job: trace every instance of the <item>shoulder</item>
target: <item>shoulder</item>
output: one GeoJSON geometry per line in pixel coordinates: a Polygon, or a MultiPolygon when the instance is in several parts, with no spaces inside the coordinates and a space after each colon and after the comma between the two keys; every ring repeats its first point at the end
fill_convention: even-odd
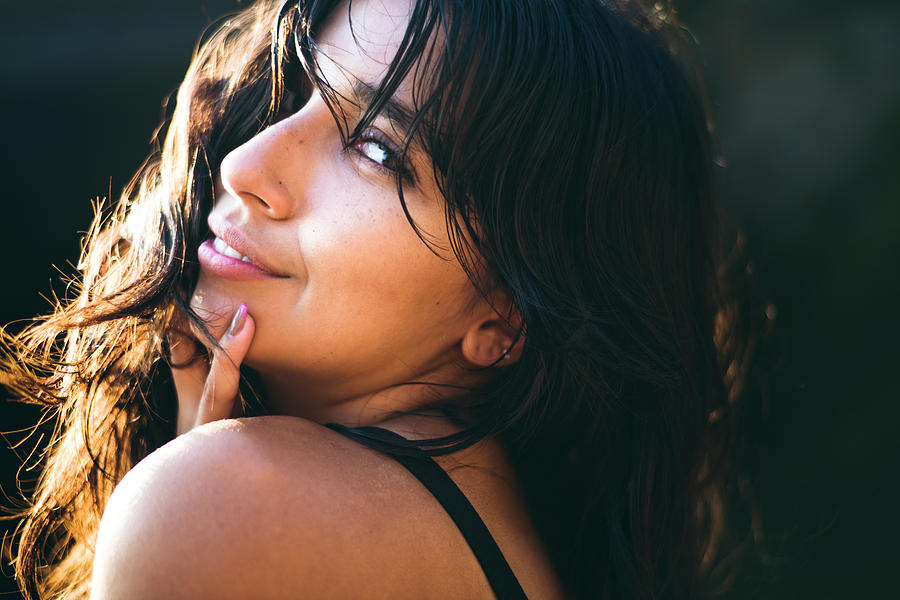
{"type": "MultiPolygon", "coordinates": [[[[217,421],[180,436],[136,465],[118,485],[105,510],[97,540],[92,587],[94,598],[261,598],[347,596],[376,585],[407,585],[414,589],[427,582],[415,581],[435,565],[417,564],[433,553],[423,548],[440,548],[441,527],[427,527],[446,518],[416,483],[390,458],[366,448],[318,424],[286,416],[217,421]]],[[[464,547],[456,555],[466,556],[464,547]]]]}

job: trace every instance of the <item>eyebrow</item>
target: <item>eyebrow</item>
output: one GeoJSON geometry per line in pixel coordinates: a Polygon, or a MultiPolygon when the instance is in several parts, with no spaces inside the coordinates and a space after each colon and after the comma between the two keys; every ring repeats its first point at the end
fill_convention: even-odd
{"type": "MultiPolygon", "coordinates": [[[[407,135],[415,119],[415,113],[409,106],[395,98],[391,97],[386,100],[381,112],[404,136],[407,135]]],[[[369,106],[375,98],[378,90],[375,86],[361,80],[356,80],[352,87],[352,91],[354,98],[359,104],[359,106],[369,106]]]]}

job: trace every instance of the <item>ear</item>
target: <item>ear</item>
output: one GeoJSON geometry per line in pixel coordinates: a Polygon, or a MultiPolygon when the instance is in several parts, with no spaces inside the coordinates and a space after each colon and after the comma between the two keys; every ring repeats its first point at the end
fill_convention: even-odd
{"type": "Polygon", "coordinates": [[[496,309],[501,311],[499,315],[494,308],[488,307],[487,315],[473,323],[464,334],[461,341],[461,350],[465,359],[476,366],[487,367],[495,365],[499,367],[511,365],[519,360],[524,344],[524,333],[520,334],[522,327],[522,320],[518,311],[509,300],[504,298],[503,302],[495,303],[496,309]]]}

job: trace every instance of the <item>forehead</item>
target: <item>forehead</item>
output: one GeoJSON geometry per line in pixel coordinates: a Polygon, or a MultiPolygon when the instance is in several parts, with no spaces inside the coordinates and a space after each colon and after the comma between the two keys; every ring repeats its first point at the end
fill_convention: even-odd
{"type": "MultiPolygon", "coordinates": [[[[359,80],[376,86],[383,78],[403,39],[414,4],[414,0],[344,0],[332,11],[316,35],[318,67],[329,84],[336,87],[352,86],[359,80]]],[[[402,85],[397,94],[403,96],[409,93],[402,85]]]]}

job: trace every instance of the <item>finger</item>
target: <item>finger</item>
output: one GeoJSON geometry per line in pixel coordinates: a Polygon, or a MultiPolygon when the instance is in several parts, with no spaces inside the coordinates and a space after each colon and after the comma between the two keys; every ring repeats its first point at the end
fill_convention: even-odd
{"type": "Polygon", "coordinates": [[[191,330],[191,324],[185,313],[181,309],[177,309],[170,324],[167,334],[167,340],[169,347],[169,357],[172,362],[177,365],[188,364],[196,354],[198,347],[197,341],[191,330]]]}
{"type": "Polygon", "coordinates": [[[206,350],[192,334],[187,319],[183,317],[174,321],[167,336],[169,351],[168,355],[174,387],[178,401],[176,432],[179,435],[188,431],[193,427],[209,370],[209,362],[206,350]]]}
{"type": "Polygon", "coordinates": [[[205,383],[196,417],[195,426],[231,416],[238,394],[240,375],[239,367],[248,350],[255,332],[255,323],[247,311],[247,307],[242,303],[236,312],[230,327],[219,341],[220,348],[214,350],[213,357],[205,383]]]}
{"type": "Polygon", "coordinates": [[[171,371],[176,393],[180,403],[194,399],[194,404],[198,403],[203,391],[209,368],[209,362],[204,355],[204,351],[196,340],[180,332],[173,332],[170,336],[169,352],[171,371]]]}

